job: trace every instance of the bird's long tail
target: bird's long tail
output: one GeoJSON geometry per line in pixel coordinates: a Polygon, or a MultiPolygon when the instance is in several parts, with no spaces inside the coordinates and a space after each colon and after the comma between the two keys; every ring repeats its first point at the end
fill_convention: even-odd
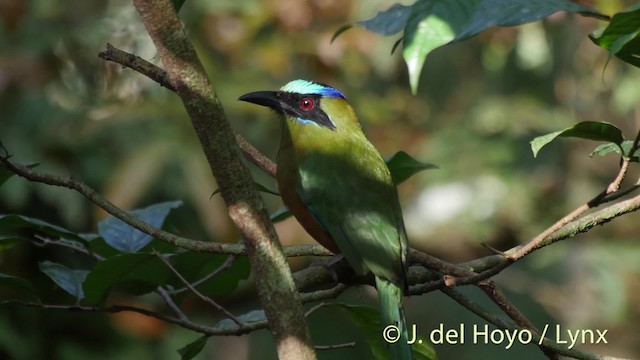
{"type": "Polygon", "coordinates": [[[395,325],[400,332],[400,338],[394,343],[389,344],[389,348],[392,360],[413,360],[411,347],[408,343],[408,332],[403,307],[403,288],[383,278],[376,277],[376,287],[379,295],[382,326],[383,329],[390,325],[395,325]]]}

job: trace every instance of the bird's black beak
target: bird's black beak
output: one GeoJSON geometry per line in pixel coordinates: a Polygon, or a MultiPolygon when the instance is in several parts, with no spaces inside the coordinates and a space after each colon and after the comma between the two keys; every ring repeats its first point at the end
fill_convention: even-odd
{"type": "Polygon", "coordinates": [[[274,91],[256,91],[258,92],[253,92],[243,95],[239,98],[240,101],[244,101],[264,106],[271,108],[275,110],[282,111],[281,105],[277,95],[278,93],[274,91]]]}

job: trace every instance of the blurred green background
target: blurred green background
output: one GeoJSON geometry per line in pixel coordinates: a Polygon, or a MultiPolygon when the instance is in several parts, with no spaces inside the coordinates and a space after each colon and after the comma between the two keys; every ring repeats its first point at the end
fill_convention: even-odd
{"type": "MultiPolygon", "coordinates": [[[[608,121],[620,127],[630,139],[640,125],[640,70],[611,58],[586,37],[604,22],[560,12],[540,22],[513,28],[493,28],[472,39],[437,50],[428,57],[417,96],[410,95],[406,69],[399,52],[389,54],[398,37],[383,38],[362,29],[350,29],[331,44],[330,38],[341,25],[369,18],[395,2],[378,0],[237,0],[233,1],[187,0],[180,14],[235,129],[274,160],[279,140],[279,124],[268,111],[236,101],[241,94],[257,90],[274,90],[292,79],[303,78],[325,82],[341,90],[352,104],[373,144],[386,156],[402,149],[421,161],[435,163],[441,168],[418,174],[399,188],[411,245],[449,261],[460,262],[491,254],[481,243],[505,250],[531,238],[571,210],[594,196],[616,176],[619,162],[615,156],[588,158],[597,143],[581,140],[561,140],[550,145],[534,160],[528,143],[533,137],[585,121],[608,121]]],[[[129,0],[0,0],[0,140],[18,161],[41,163],[39,171],[73,176],[95,188],[120,207],[132,209],[167,200],[182,199],[186,205],[170,214],[171,229],[187,237],[232,243],[238,239],[219,196],[209,197],[217,188],[178,96],[138,74],[97,58],[108,42],[160,65],[156,51],[129,0]]],[[[497,276],[495,281],[537,326],[556,325],[574,329],[607,329],[607,344],[581,345],[580,349],[615,356],[640,359],[640,251],[638,214],[629,214],[593,231],[536,252],[497,276]]],[[[86,314],[3,305],[0,309],[0,359],[177,359],[175,350],[198,338],[197,334],[138,315],[86,314]]],[[[38,218],[81,232],[96,232],[96,222],[106,215],[80,196],[68,190],[35,184],[14,177],[0,188],[0,213],[17,213],[38,218]]],[[[80,261],[67,251],[22,244],[0,253],[0,272],[32,279],[48,303],[70,304],[72,300],[37,270],[37,262],[52,258],[71,265],[80,261]]],[[[443,295],[436,292],[407,299],[407,317],[424,336],[442,323],[445,329],[485,323],[443,295]]],[[[328,345],[358,340],[356,348],[318,352],[322,359],[349,359],[370,357],[357,329],[339,309],[324,309],[310,316],[310,328],[316,345],[328,345]]],[[[199,359],[274,359],[276,351],[267,330],[245,336],[211,338],[199,359]]],[[[534,346],[474,345],[468,337],[465,345],[436,345],[440,359],[541,359],[545,356],[534,346]]],[[[219,301],[237,314],[259,307],[250,280],[219,301]]],[[[313,242],[292,218],[276,226],[284,245],[313,242]]],[[[205,324],[214,324],[219,315],[194,300],[184,309],[205,324]]],[[[620,0],[581,1],[610,16],[633,2],[620,0]]],[[[344,302],[376,304],[371,288],[355,288],[340,297],[344,302]]],[[[131,304],[156,304],[158,300],[145,297],[121,297],[110,301],[131,304]]],[[[464,288],[464,293],[498,312],[476,288],[464,288]]],[[[250,166],[257,182],[275,189],[272,179],[250,166]]],[[[264,199],[273,212],[281,206],[280,198],[265,193],[264,199]]],[[[633,169],[625,185],[638,178],[638,170],[633,169]]],[[[307,260],[292,261],[293,269],[305,266],[307,260]]],[[[1,300],[14,295],[0,293],[1,300]]]]}

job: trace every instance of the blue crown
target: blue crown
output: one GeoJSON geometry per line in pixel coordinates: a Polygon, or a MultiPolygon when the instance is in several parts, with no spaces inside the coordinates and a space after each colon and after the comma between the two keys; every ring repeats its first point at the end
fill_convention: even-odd
{"type": "Polygon", "coordinates": [[[303,94],[315,94],[319,95],[346,99],[346,98],[342,93],[335,89],[329,86],[319,83],[306,80],[297,79],[290,82],[283,86],[280,90],[284,92],[303,94]]]}

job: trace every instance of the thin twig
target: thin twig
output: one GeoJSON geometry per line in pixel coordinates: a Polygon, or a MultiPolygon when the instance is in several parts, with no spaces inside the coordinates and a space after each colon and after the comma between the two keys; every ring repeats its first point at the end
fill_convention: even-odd
{"type": "Polygon", "coordinates": [[[229,318],[237,324],[241,329],[247,325],[244,322],[240,321],[237,317],[220,305],[214,301],[209,297],[206,296],[201,293],[184,278],[171,264],[163,255],[156,251],[154,251],[154,255],[158,257],[179,279],[190,291],[203,301],[208,304],[225,314],[229,318]]]}
{"type": "MultiPolygon", "coordinates": [[[[10,161],[10,155],[0,156],[0,163],[15,174],[33,182],[43,183],[48,185],[64,187],[76,191],[113,216],[148,235],[182,248],[194,251],[230,255],[246,255],[246,249],[244,245],[201,241],[186,238],[167,232],[142,221],[117,207],[92,188],[85,184],[72,178],[38,172],[16,162],[10,161]]],[[[287,247],[283,249],[285,256],[290,257],[313,256],[333,256],[334,254],[320,245],[300,245],[287,247]]]]}
{"type": "Polygon", "coordinates": [[[46,309],[86,312],[117,313],[122,312],[134,312],[180,326],[187,329],[206,335],[216,336],[225,335],[239,335],[246,334],[255,330],[267,328],[267,321],[259,321],[247,323],[244,327],[228,328],[219,328],[200,325],[187,320],[183,320],[156,312],[149,310],[132,306],[120,305],[114,305],[105,307],[91,306],[76,306],[47,304],[32,302],[27,302],[16,300],[3,301],[2,304],[9,304],[13,303],[25,306],[46,309]]]}
{"type": "Polygon", "coordinates": [[[163,300],[169,309],[182,321],[188,321],[189,319],[173,300],[170,294],[162,287],[155,288],[155,291],[163,300]]]}
{"type": "Polygon", "coordinates": [[[88,248],[76,241],[64,239],[54,239],[37,234],[32,235],[39,241],[34,241],[34,245],[39,246],[47,246],[51,245],[63,247],[67,248],[72,250],[92,257],[98,260],[104,260],[105,258],[93,252],[88,248]]]}
{"type": "MultiPolygon", "coordinates": [[[[460,292],[454,289],[448,288],[443,288],[442,291],[448,296],[470,311],[501,329],[510,330],[528,331],[525,329],[520,329],[514,324],[506,321],[501,318],[494,315],[469,299],[460,292]]],[[[535,332],[530,332],[533,341],[530,343],[540,344],[544,347],[558,354],[582,360],[602,360],[606,357],[600,355],[584,352],[573,348],[569,349],[565,346],[560,345],[546,338],[541,341],[541,338],[539,334],[535,332]]],[[[613,358],[606,358],[608,359],[613,360],[613,358]]]]}
{"type": "Polygon", "coordinates": [[[339,349],[344,348],[355,347],[356,343],[357,342],[349,342],[347,343],[331,345],[318,345],[314,346],[314,349],[317,350],[321,351],[339,349]]]}
{"type": "MultiPolygon", "coordinates": [[[[210,273],[206,275],[202,278],[196,281],[191,284],[194,288],[209,280],[231,267],[237,256],[229,256],[220,266],[210,273]]],[[[168,292],[172,295],[176,295],[190,290],[186,285],[185,287],[168,292]]]]}
{"type": "MultiPolygon", "coordinates": [[[[99,52],[98,56],[104,60],[111,61],[120,65],[131,69],[147,77],[168,89],[175,92],[176,88],[171,83],[166,71],[151,63],[137,56],[119,49],[108,43],[106,50],[99,52]]],[[[276,164],[267,157],[252,145],[243,137],[234,130],[234,136],[246,159],[261,169],[270,176],[276,177],[276,164]]]]}

